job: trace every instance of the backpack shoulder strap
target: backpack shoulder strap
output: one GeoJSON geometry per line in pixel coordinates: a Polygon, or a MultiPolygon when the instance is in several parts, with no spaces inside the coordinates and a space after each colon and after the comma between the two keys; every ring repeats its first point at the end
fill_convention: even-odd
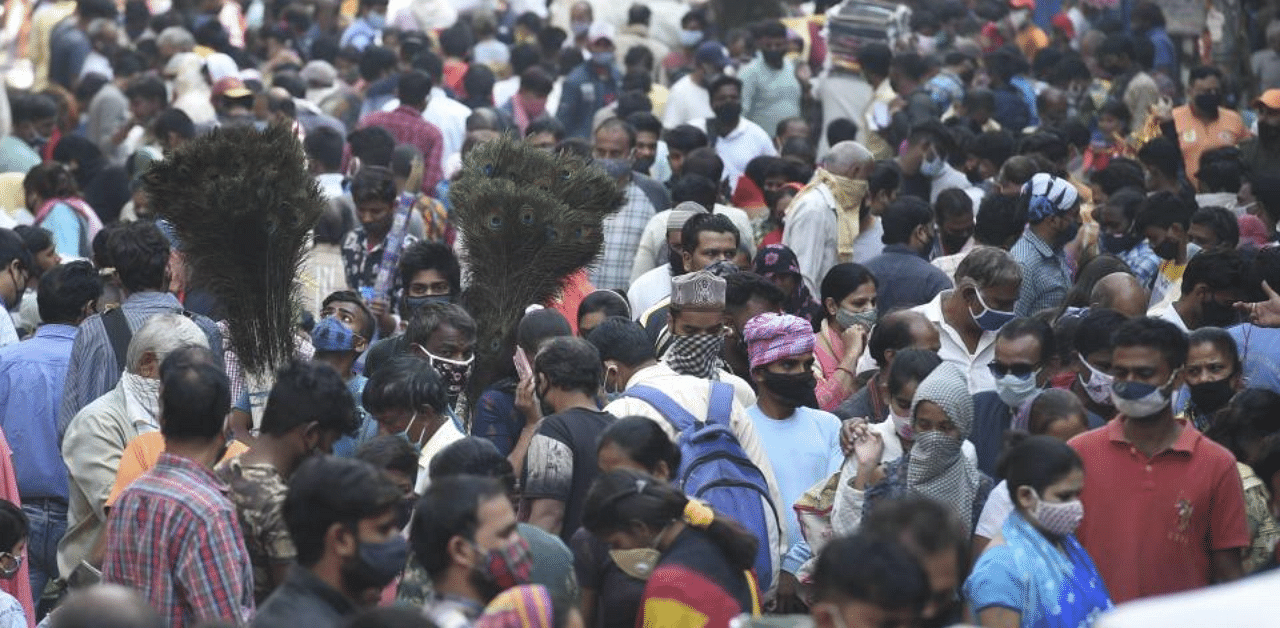
{"type": "Polygon", "coordinates": [[[133,333],[121,307],[115,307],[102,314],[101,319],[116,359],[117,367],[122,373],[125,367],[128,349],[133,333]]]}
{"type": "Polygon", "coordinates": [[[673,400],[667,395],[654,387],[643,385],[638,385],[627,389],[623,395],[642,400],[653,407],[680,433],[698,427],[699,421],[684,408],[673,400]]]}
{"type": "Polygon", "coordinates": [[[712,381],[711,385],[707,419],[707,423],[720,425],[729,426],[735,394],[734,388],[730,383],[712,381]]]}

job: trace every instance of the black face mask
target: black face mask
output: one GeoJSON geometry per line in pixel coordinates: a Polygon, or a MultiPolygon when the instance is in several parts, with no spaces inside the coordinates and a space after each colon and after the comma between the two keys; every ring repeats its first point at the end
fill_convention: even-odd
{"type": "Polygon", "coordinates": [[[943,249],[943,254],[953,254],[959,251],[968,241],[971,235],[969,233],[958,235],[952,235],[941,231],[941,242],[943,249]]]}
{"type": "Polygon", "coordinates": [[[1201,113],[1214,118],[1218,117],[1218,110],[1221,103],[1221,98],[1220,94],[1212,92],[1198,94],[1193,101],[1197,110],[1201,113]]]}
{"type": "Polygon", "coordinates": [[[1162,259],[1171,261],[1176,260],[1178,251],[1178,246],[1176,242],[1170,239],[1166,239],[1162,242],[1153,248],[1153,252],[1162,259]]]}
{"type": "Polygon", "coordinates": [[[1201,310],[1202,325],[1207,326],[1221,327],[1224,328],[1233,325],[1239,321],[1239,316],[1233,305],[1220,303],[1215,299],[1211,298],[1203,303],[1201,310]]]}
{"type": "Polygon", "coordinates": [[[763,374],[763,384],[777,399],[783,406],[791,408],[804,407],[818,408],[815,390],[816,381],[814,375],[810,372],[795,374],[783,374],[773,373],[766,370],[763,374]]]}
{"type": "Polygon", "coordinates": [[[1265,145],[1272,146],[1280,142],[1280,125],[1275,125],[1258,121],[1258,134],[1260,142],[1265,145]]]}
{"type": "Polygon", "coordinates": [[[644,158],[642,159],[634,159],[632,163],[632,168],[633,172],[647,174],[654,163],[654,158],[644,158]]]}
{"type": "Polygon", "coordinates": [[[762,56],[767,64],[774,67],[779,67],[782,65],[785,55],[785,51],[781,50],[767,50],[762,52],[762,56]]]}
{"type": "Polygon", "coordinates": [[[1235,392],[1232,387],[1231,377],[1223,380],[1198,384],[1189,386],[1191,399],[1198,411],[1206,414],[1210,414],[1224,407],[1229,403],[1235,392]]]}
{"type": "Polygon", "coordinates": [[[672,248],[668,248],[668,259],[673,276],[676,276],[685,274],[684,270],[682,254],[676,249],[672,248]]]}
{"type": "Polygon", "coordinates": [[[414,297],[406,296],[402,298],[404,310],[400,313],[403,315],[411,315],[419,308],[429,303],[450,303],[454,300],[452,295],[433,295],[414,297]]]}
{"type": "Polygon", "coordinates": [[[1104,233],[1101,237],[1101,245],[1104,251],[1110,253],[1117,255],[1128,251],[1138,244],[1144,237],[1134,233],[1127,233],[1119,236],[1108,233],[1104,233]]]}
{"type": "Polygon", "coordinates": [[[742,107],[740,103],[735,102],[720,105],[712,109],[718,122],[725,125],[734,125],[738,122],[741,115],[742,107]]]}

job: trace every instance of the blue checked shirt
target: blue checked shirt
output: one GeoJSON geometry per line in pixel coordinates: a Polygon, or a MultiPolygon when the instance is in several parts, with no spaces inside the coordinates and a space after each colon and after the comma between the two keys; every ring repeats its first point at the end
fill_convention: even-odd
{"type": "Polygon", "coordinates": [[[1020,292],[1014,310],[1018,317],[1028,317],[1044,309],[1060,306],[1072,284],[1070,271],[1064,254],[1060,248],[1056,250],[1042,240],[1028,228],[1009,252],[1022,269],[1022,280],[1020,292]]]}
{"type": "Polygon", "coordinates": [[[590,270],[589,276],[592,284],[598,289],[625,290],[629,287],[632,267],[645,228],[650,219],[657,211],[640,187],[633,181],[627,184],[624,203],[620,210],[606,217],[603,222],[603,234],[604,240],[603,253],[590,270]]]}
{"type": "Polygon", "coordinates": [[[1116,255],[1127,264],[1144,287],[1151,287],[1159,270],[1161,260],[1151,249],[1148,241],[1144,238],[1137,244],[1128,250],[1116,255]]]}

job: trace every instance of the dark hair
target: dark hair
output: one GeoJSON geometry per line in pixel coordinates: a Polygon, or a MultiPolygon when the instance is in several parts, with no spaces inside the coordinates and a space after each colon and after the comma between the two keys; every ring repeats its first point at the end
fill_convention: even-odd
{"type": "Polygon", "coordinates": [[[167,93],[165,85],[159,78],[151,75],[141,75],[133,80],[124,91],[128,100],[143,99],[155,101],[163,103],[167,101],[167,93]]]}
{"type": "MultiPolygon", "coordinates": [[[[601,537],[612,531],[629,531],[637,524],[642,524],[652,531],[660,530],[672,522],[681,519],[689,499],[684,493],[672,485],[657,480],[645,473],[628,469],[616,469],[597,477],[586,496],[583,519],[583,526],[594,534],[601,537]]],[[[711,524],[702,530],[732,566],[742,571],[754,566],[759,540],[736,522],[717,514],[711,524]]]]}
{"type": "Polygon", "coordinates": [[[304,147],[307,157],[318,162],[328,171],[338,171],[341,167],[345,141],[341,134],[333,128],[320,126],[308,133],[304,141],[304,147]]]}
{"type": "Polygon", "coordinates": [[[759,299],[765,302],[771,308],[780,308],[786,300],[786,296],[776,284],[762,276],[753,272],[735,272],[726,277],[725,311],[735,311],[744,306],[753,299],[759,299]]]}
{"type": "Polygon", "coordinates": [[[1079,398],[1070,390],[1054,388],[1049,388],[1037,395],[1032,403],[1028,413],[1028,430],[1031,435],[1039,435],[1047,433],[1053,424],[1060,420],[1071,418],[1078,418],[1081,424],[1087,427],[1087,420],[1085,416],[1085,410],[1079,398]]]}
{"type": "Polygon", "coordinates": [[[894,200],[884,211],[881,220],[883,230],[882,241],[885,245],[902,244],[908,242],[914,229],[933,221],[934,214],[928,203],[921,198],[910,196],[903,196],[894,200]]]}
{"type": "Polygon", "coordinates": [[[474,43],[472,34],[466,20],[459,20],[453,25],[441,31],[438,37],[441,49],[445,55],[460,58],[465,57],[474,43]]]}
{"type": "Polygon", "coordinates": [[[460,265],[452,249],[443,243],[430,241],[420,241],[402,250],[398,268],[402,289],[407,290],[415,275],[424,270],[434,270],[440,273],[450,285],[450,294],[456,295],[460,290],[460,265]]]}
{"type": "Polygon", "coordinates": [[[379,126],[369,126],[351,132],[347,137],[347,141],[350,145],[351,155],[360,159],[364,167],[375,166],[389,167],[396,143],[394,138],[387,129],[379,126]]]}
{"type": "Polygon", "coordinates": [[[587,340],[596,347],[602,361],[615,360],[630,368],[656,359],[653,343],[644,329],[639,323],[624,317],[611,317],[602,322],[588,335],[587,340]]]}
{"type": "Polygon", "coordinates": [[[882,501],[870,510],[863,519],[861,530],[875,539],[900,542],[918,556],[934,556],[944,552],[955,552],[960,579],[964,580],[964,572],[969,565],[968,550],[970,531],[959,520],[956,514],[949,506],[925,497],[908,497],[882,501]]]}
{"type": "Polygon", "coordinates": [[[869,269],[859,264],[846,262],[831,267],[823,278],[820,287],[820,297],[823,304],[829,298],[838,303],[869,281],[873,286],[878,287],[878,281],[869,269]]]}
{"type": "Polygon", "coordinates": [[[684,174],[671,182],[672,203],[676,205],[685,201],[691,201],[697,203],[709,212],[713,210],[719,191],[717,183],[706,177],[698,174],[684,174]]]}
{"type": "MultiPolygon", "coordinates": [[[[516,332],[516,344],[524,350],[527,356],[531,361],[535,358],[543,344],[554,338],[563,337],[571,337],[573,333],[572,328],[566,319],[559,311],[549,308],[544,308],[526,313],[519,321],[516,332]]],[[[599,361],[598,357],[589,362],[598,365],[599,361]]]]}
{"type": "Polygon", "coordinates": [[[455,537],[472,538],[479,525],[478,511],[481,505],[495,499],[506,499],[506,490],[493,478],[468,475],[460,475],[434,479],[417,505],[414,512],[410,541],[415,559],[433,579],[444,572],[451,562],[448,553],[448,544],[455,537]]]}
{"type": "Polygon", "coordinates": [[[562,123],[552,116],[544,116],[530,122],[526,128],[525,137],[543,133],[550,133],[557,142],[564,140],[566,131],[562,123]]]}
{"type": "Polygon", "coordinates": [[[1200,80],[1208,78],[1216,78],[1220,81],[1224,80],[1223,74],[1217,67],[1208,65],[1203,65],[1192,68],[1189,72],[1188,85],[1200,80]]]}
{"type": "Polygon", "coordinates": [[[1142,167],[1139,163],[1127,158],[1115,158],[1110,161],[1106,167],[1092,174],[1091,182],[1097,185],[1109,196],[1124,188],[1131,187],[1143,190],[1145,183],[1145,179],[1142,167]]]}
{"type": "Polygon", "coordinates": [[[357,205],[369,201],[380,201],[388,203],[394,203],[396,196],[396,190],[394,176],[390,169],[382,166],[363,166],[352,180],[350,185],[352,198],[357,205]]]}
{"type": "Polygon", "coordinates": [[[1105,55],[1114,55],[1127,57],[1132,60],[1135,56],[1134,47],[1134,41],[1132,37],[1124,33],[1115,33],[1107,35],[1095,50],[1096,57],[1100,58],[1105,55]]]}
{"type": "Polygon", "coordinates": [[[1252,172],[1249,178],[1254,196],[1257,201],[1258,206],[1267,216],[1260,216],[1268,228],[1275,222],[1280,216],[1280,176],[1267,172],[1252,172]]]}
{"type": "Polygon", "coordinates": [[[917,317],[903,315],[893,312],[881,317],[872,330],[867,342],[867,350],[878,367],[884,369],[887,365],[887,359],[886,352],[890,350],[899,352],[911,346],[915,342],[911,332],[913,324],[917,322],[917,317]]]}
{"type": "Polygon", "coordinates": [[[889,47],[882,43],[877,42],[864,45],[857,51],[857,60],[859,65],[864,71],[883,78],[888,75],[892,60],[893,54],[889,47]]]}
{"type": "Polygon", "coordinates": [[[827,543],[818,558],[813,576],[814,602],[830,602],[859,601],[885,609],[910,609],[917,612],[924,607],[930,596],[929,580],[919,561],[899,543],[874,538],[868,534],[858,534],[848,537],[836,538],[827,543]]]}
{"type": "Polygon", "coordinates": [[[288,488],[282,508],[283,517],[296,550],[296,562],[303,567],[312,567],[325,555],[325,539],[331,527],[336,524],[351,527],[354,536],[359,521],[379,516],[390,510],[401,498],[400,492],[381,470],[362,460],[320,455],[311,457],[302,463],[289,479],[288,488]]]}
{"type": "Polygon", "coordinates": [[[0,552],[9,553],[21,541],[29,537],[29,521],[23,510],[11,501],[0,499],[0,552]]]}
{"type": "Polygon", "coordinates": [[[404,335],[405,341],[411,344],[415,343],[425,345],[433,333],[441,327],[446,326],[453,328],[465,336],[472,339],[476,337],[476,322],[467,311],[459,305],[452,303],[429,302],[418,308],[413,314],[404,335]]]}
{"type": "Polygon", "coordinates": [[[1092,297],[1094,289],[1100,280],[1109,275],[1117,273],[1134,274],[1131,268],[1119,257],[1109,254],[1104,254],[1096,256],[1081,268],[1076,277],[1076,281],[1068,291],[1064,301],[1064,307],[1088,307],[1092,305],[1092,297]]]}
{"type": "Polygon", "coordinates": [[[434,85],[431,77],[424,71],[415,69],[403,72],[399,75],[397,86],[397,95],[403,105],[425,105],[434,85]]]}
{"type": "Polygon", "coordinates": [[[327,308],[329,304],[336,302],[350,303],[356,305],[362,313],[363,324],[359,333],[368,341],[372,342],[373,335],[376,331],[376,319],[371,311],[359,294],[349,290],[340,290],[330,294],[322,301],[321,310],[327,308]]]}
{"type": "Polygon", "coordinates": [[[916,53],[912,52],[895,54],[892,58],[890,67],[908,78],[919,82],[928,71],[928,65],[923,57],[916,53]]]}
{"type": "Polygon", "coordinates": [[[760,38],[787,38],[787,29],[780,21],[774,20],[767,20],[760,23],[755,32],[755,37],[760,38]]]}
{"type": "Polygon", "coordinates": [[[471,106],[477,106],[488,107],[492,105],[492,92],[496,81],[496,77],[492,69],[483,64],[472,63],[468,66],[463,78],[463,89],[470,97],[471,106]]]}
{"type": "Polygon", "coordinates": [[[1014,505],[1018,504],[1017,491],[1022,486],[1031,486],[1043,500],[1045,488],[1061,480],[1074,470],[1083,469],[1083,462],[1075,450],[1064,442],[1054,437],[1041,435],[1028,437],[1008,450],[1001,456],[997,469],[997,474],[1006,479],[1008,491],[1014,505]]]}
{"type": "Polygon", "coordinates": [[[1240,373],[1243,366],[1235,339],[1226,331],[1217,327],[1202,327],[1191,332],[1188,338],[1188,349],[1203,344],[1210,344],[1220,353],[1227,357],[1231,364],[1231,375],[1233,376],[1240,373]]]}
{"type": "Polygon", "coordinates": [[[685,154],[708,145],[708,138],[704,131],[688,124],[682,124],[666,132],[664,137],[669,149],[679,151],[685,154]]]}
{"type": "MultiPolygon", "coordinates": [[[[123,286],[130,292],[140,292],[150,290],[162,290],[165,286],[165,278],[170,252],[168,240],[154,223],[144,221],[126,224],[112,230],[106,241],[106,256],[114,267],[123,286]]],[[[0,261],[4,261],[4,255],[0,253],[0,261]]]]}
{"type": "Polygon", "coordinates": [[[277,70],[272,78],[272,83],[273,87],[279,87],[285,90],[291,98],[305,98],[307,87],[306,81],[295,71],[285,71],[277,70]]]}
{"type": "Polygon", "coordinates": [[[969,194],[958,188],[951,188],[941,192],[934,203],[936,219],[940,224],[953,217],[968,215],[972,216],[974,212],[973,202],[969,194]]]}
{"type": "Polygon", "coordinates": [[[1085,315],[1074,335],[1073,339],[1077,352],[1083,357],[1099,351],[1112,349],[1115,345],[1112,339],[1112,332],[1129,320],[1116,310],[1095,308],[1085,315]]]}
{"type": "Polygon", "coordinates": [[[910,381],[921,382],[935,369],[943,362],[937,353],[928,350],[907,348],[897,352],[888,373],[886,384],[891,394],[901,390],[910,381]]]}
{"type": "Polygon", "coordinates": [[[1147,196],[1143,201],[1136,218],[1136,227],[1139,233],[1150,227],[1155,227],[1166,229],[1175,224],[1180,224],[1185,231],[1190,225],[1191,217],[1197,209],[1195,205],[1177,194],[1163,190],[1147,196]]]}
{"type": "Polygon", "coordinates": [[[420,452],[399,435],[383,434],[374,437],[360,446],[355,453],[355,458],[369,463],[379,468],[398,472],[404,474],[412,480],[416,479],[419,469],[420,452]]]}
{"type": "Polygon", "coordinates": [[[173,133],[179,137],[188,140],[194,138],[196,134],[195,126],[192,120],[183,110],[175,108],[167,108],[159,114],[152,126],[152,133],[159,138],[167,138],[168,134],[173,133]]]}
{"type": "Polygon", "coordinates": [[[883,191],[896,191],[900,186],[901,175],[896,165],[889,161],[877,161],[873,166],[868,179],[868,196],[873,196],[883,191]]]}
{"type": "Polygon", "coordinates": [[[697,174],[704,176],[713,181],[721,181],[723,177],[724,164],[723,160],[717,153],[715,149],[704,146],[687,153],[682,167],[682,175],[697,174]]]}
{"type": "Polygon", "coordinates": [[[1197,210],[1191,217],[1191,225],[1205,225],[1214,233],[1223,248],[1236,249],[1239,243],[1239,223],[1234,213],[1224,207],[1206,207],[1197,210]]]}
{"type": "Polygon", "coordinates": [[[413,67],[425,72],[432,78],[433,82],[437,84],[441,82],[443,73],[443,60],[430,49],[425,48],[418,53],[413,62],[413,67]]]}
{"type": "Polygon", "coordinates": [[[707,88],[709,97],[713,99],[718,92],[725,86],[732,86],[738,91],[739,95],[742,93],[743,86],[743,82],[736,77],[725,74],[721,74],[711,81],[707,88]]]}
{"type": "Polygon", "coordinates": [[[1129,347],[1140,347],[1158,349],[1171,370],[1179,368],[1185,363],[1188,350],[1188,342],[1185,334],[1174,324],[1166,320],[1144,316],[1129,320],[1118,327],[1112,335],[1112,344],[1114,348],[1129,347]]]}
{"type": "Polygon", "coordinates": [[[616,115],[625,122],[632,115],[638,113],[650,113],[652,109],[652,104],[647,94],[648,86],[636,87],[634,83],[638,77],[645,81],[649,81],[649,75],[638,71],[627,74],[624,78],[624,90],[618,96],[616,103],[616,115]]]}
{"type": "Polygon", "coordinates": [[[597,349],[585,339],[569,336],[549,338],[534,357],[534,372],[543,375],[550,386],[564,390],[580,392],[593,397],[598,393],[602,382],[601,361],[597,349]]]}
{"type": "MultiPolygon", "coordinates": [[[[961,101],[962,106],[971,114],[975,111],[983,111],[989,113],[993,112],[995,108],[995,94],[990,89],[982,88],[974,88],[967,91],[961,101]]],[[[1013,149],[1014,139],[1010,134],[1009,138],[1011,155],[1013,149]]],[[[997,133],[1007,133],[1004,130],[997,133]]]]}
{"type": "Polygon", "coordinates": [[[35,193],[44,201],[60,198],[80,196],[74,176],[69,167],[63,163],[56,161],[46,161],[32,167],[23,178],[23,188],[28,193],[35,193]]]}
{"type": "Polygon", "coordinates": [[[538,65],[541,61],[541,52],[536,45],[528,43],[512,46],[510,54],[510,62],[514,76],[521,76],[523,86],[523,78],[528,70],[536,67],[540,69],[549,82],[554,80],[547,71],[538,65]]]}
{"type": "Polygon", "coordinates": [[[1145,191],[1140,188],[1132,187],[1125,187],[1108,195],[1106,205],[1121,209],[1123,218],[1131,223],[1131,228],[1136,227],[1136,218],[1146,196],[1145,191]]]}
{"type": "Polygon", "coordinates": [[[989,160],[998,167],[1014,154],[1015,146],[1015,141],[1012,135],[1006,131],[988,131],[978,135],[970,145],[969,152],[981,159],[989,160]]]}
{"type": "Polygon", "coordinates": [[[857,124],[853,121],[847,118],[837,118],[828,123],[826,130],[826,138],[829,146],[834,146],[843,141],[852,141],[856,139],[859,129],[857,124]]]}
{"type": "Polygon", "coordinates": [[[208,348],[188,346],[174,350],[165,357],[160,366],[160,403],[162,410],[161,432],[167,441],[207,440],[222,437],[225,418],[230,409],[230,387],[228,378],[217,358],[208,348]]]}
{"type": "Polygon", "coordinates": [[[643,132],[655,134],[660,137],[662,133],[662,124],[660,120],[650,112],[645,112],[644,111],[631,113],[626,120],[639,133],[643,132]]]}
{"type": "Polygon", "coordinates": [[[628,25],[640,24],[643,25],[648,25],[651,18],[651,12],[648,6],[637,3],[633,3],[628,10],[628,25]]]}
{"type": "Polygon", "coordinates": [[[545,97],[550,94],[554,86],[554,82],[544,69],[536,65],[525,69],[520,75],[519,90],[536,94],[540,96],[545,97]]]}
{"type": "Polygon", "coordinates": [[[607,427],[601,434],[598,449],[612,443],[625,452],[628,458],[651,473],[656,471],[660,462],[665,462],[671,474],[675,474],[680,467],[682,455],[680,450],[665,433],[656,421],[640,416],[631,416],[618,419],[607,427]]]}
{"type": "Polygon", "coordinates": [[[1244,167],[1241,161],[1240,150],[1234,146],[1226,146],[1204,152],[1200,157],[1196,177],[1199,183],[1201,192],[1224,192],[1237,193],[1241,187],[1244,174],[1244,167]]]}
{"type": "Polygon", "coordinates": [[[97,270],[88,261],[77,260],[50,269],[41,276],[37,293],[37,303],[41,320],[45,323],[56,323],[73,324],[81,318],[86,303],[98,299],[104,290],[97,270]]]}
{"type": "Polygon", "coordinates": [[[360,425],[354,399],[338,372],[327,364],[294,360],[287,364],[276,372],[276,380],[270,391],[260,425],[261,433],[280,437],[297,427],[315,421],[319,430],[353,436],[360,425]]]}
{"type": "Polygon", "coordinates": [[[372,415],[377,416],[389,411],[400,410],[418,411],[429,408],[440,416],[447,412],[448,402],[445,387],[439,375],[429,361],[415,355],[403,355],[394,358],[382,366],[369,377],[362,394],[362,404],[365,410],[372,415]]]}
{"type": "Polygon", "coordinates": [[[1168,178],[1173,179],[1177,177],[1183,163],[1183,159],[1179,147],[1171,140],[1162,136],[1158,136],[1142,146],[1138,152],[1138,158],[1141,163],[1156,168],[1168,178]]]}
{"type": "Polygon", "coordinates": [[[699,244],[701,234],[705,232],[716,233],[726,233],[734,235],[735,247],[741,243],[739,232],[730,219],[722,214],[698,213],[689,218],[684,224],[681,230],[681,245],[683,250],[691,254],[696,250],[699,244]]]}
{"type": "MultiPolygon", "coordinates": [[[[22,240],[28,252],[33,256],[54,247],[52,237],[52,233],[48,230],[41,227],[26,225],[16,225],[13,230],[22,240]]],[[[46,322],[50,319],[44,318],[46,322]]]]}
{"type": "Polygon", "coordinates": [[[1039,318],[1021,317],[1012,320],[1001,328],[997,335],[997,339],[1011,340],[1027,336],[1035,337],[1039,345],[1040,363],[1047,363],[1055,354],[1054,334],[1050,325],[1045,321],[1039,318]]]}
{"type": "Polygon", "coordinates": [[[1021,235],[1026,224],[1026,216],[1017,198],[998,194],[987,194],[981,202],[975,218],[974,237],[979,244],[999,247],[1003,247],[1021,235]]]}
{"type": "Polygon", "coordinates": [[[583,318],[590,314],[602,312],[606,318],[617,317],[629,317],[631,313],[627,301],[616,292],[608,290],[596,290],[585,297],[579,304],[576,320],[580,325],[583,318]]]}
{"type": "Polygon", "coordinates": [[[1129,109],[1123,101],[1115,100],[1106,100],[1099,109],[1099,116],[1105,115],[1109,115],[1118,119],[1121,123],[1121,135],[1126,134],[1132,119],[1129,109]]]}
{"type": "MultiPolygon", "coordinates": [[[[1258,388],[1248,388],[1237,393],[1223,410],[1217,413],[1205,435],[1230,450],[1239,462],[1250,464],[1247,448],[1257,444],[1280,431],[1280,394],[1268,389],[1258,388]]],[[[1269,487],[1271,478],[1260,476],[1269,487]]]]}
{"type": "Polygon", "coordinates": [[[386,73],[390,72],[398,63],[397,54],[388,48],[376,45],[368,45],[359,55],[358,68],[359,76],[366,81],[371,82],[379,79],[386,73]]]}
{"type": "Polygon", "coordinates": [[[1200,252],[1189,260],[1185,268],[1181,286],[1181,295],[1191,294],[1197,285],[1203,284],[1213,291],[1229,290],[1235,288],[1244,288],[1247,274],[1246,266],[1239,252],[1234,249],[1214,249],[1200,252]]]}
{"type": "Polygon", "coordinates": [[[497,479],[509,494],[515,491],[515,479],[513,467],[507,457],[500,453],[494,444],[487,439],[474,436],[467,436],[452,443],[443,449],[432,458],[428,471],[429,478],[434,482],[446,477],[467,476],[477,476],[497,479]]]}

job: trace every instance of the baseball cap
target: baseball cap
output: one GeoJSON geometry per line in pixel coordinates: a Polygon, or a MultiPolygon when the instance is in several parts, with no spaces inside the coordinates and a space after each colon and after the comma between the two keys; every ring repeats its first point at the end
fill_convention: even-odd
{"type": "Polygon", "coordinates": [[[1268,89],[1261,96],[1254,100],[1253,105],[1256,109],[1259,104],[1271,109],[1280,109],[1280,89],[1268,89]]]}
{"type": "Polygon", "coordinates": [[[616,36],[616,30],[613,25],[602,21],[595,21],[590,26],[588,30],[587,39],[588,43],[594,43],[602,39],[613,42],[616,36]]]}
{"type": "Polygon", "coordinates": [[[252,92],[248,89],[240,78],[236,77],[225,77],[214,84],[212,91],[213,98],[224,96],[232,98],[240,98],[252,95],[252,92]]]}
{"type": "Polygon", "coordinates": [[[728,54],[723,45],[715,41],[707,41],[699,45],[695,52],[694,56],[695,62],[700,64],[705,63],[713,64],[721,68],[729,64],[729,59],[728,54]]]}

